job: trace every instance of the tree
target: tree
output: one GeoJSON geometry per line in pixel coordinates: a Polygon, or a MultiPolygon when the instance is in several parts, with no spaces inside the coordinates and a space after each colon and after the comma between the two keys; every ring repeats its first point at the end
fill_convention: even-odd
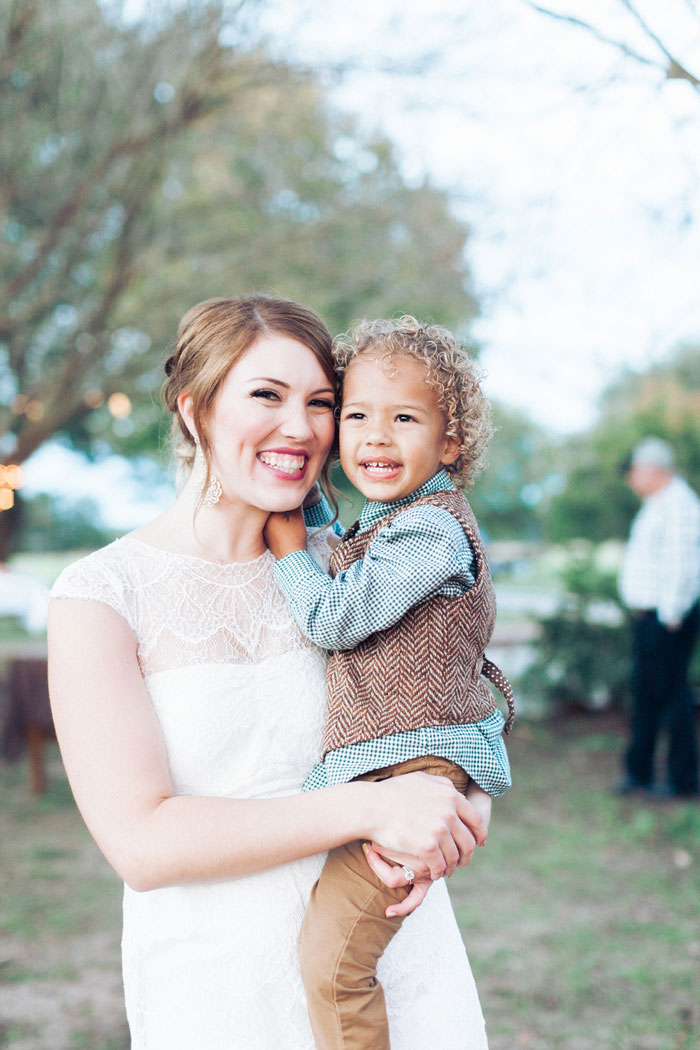
{"type": "Polygon", "coordinates": [[[564,483],[556,468],[556,447],[549,435],[518,410],[495,404],[493,415],[496,430],[489,446],[486,470],[478,475],[473,487],[467,494],[481,526],[491,539],[539,538],[541,534],[540,505],[564,483]]]}
{"type": "Polygon", "coordinates": [[[68,503],[44,493],[22,501],[21,523],[14,536],[14,552],[33,552],[93,549],[105,545],[115,538],[114,532],[101,526],[98,509],[92,500],[84,500],[68,503]]]}
{"type": "MultiPolygon", "coordinates": [[[[583,31],[599,40],[603,44],[616,50],[625,57],[658,73],[660,84],[665,80],[684,80],[695,92],[700,92],[700,80],[681,58],[677,50],[678,34],[673,34],[677,44],[672,44],[668,39],[669,34],[655,27],[660,23],[669,29],[668,10],[661,4],[649,19],[639,10],[639,5],[631,0],[617,0],[617,10],[627,15],[628,37],[618,35],[601,26],[600,22],[587,18],[581,18],[569,13],[557,11],[530,0],[523,0],[529,7],[542,14],[583,31]],[[640,37],[640,44],[635,42],[640,37]]],[[[696,32],[700,27],[700,12],[693,0],[685,0],[684,14],[690,26],[695,26],[696,32]]]]}
{"type": "Polygon", "coordinates": [[[700,347],[682,347],[667,361],[642,372],[626,372],[604,393],[599,420],[590,433],[571,440],[564,450],[566,489],[551,500],[546,510],[545,524],[548,537],[555,541],[584,537],[594,540],[625,537],[638,502],[625,483],[620,467],[636,442],[645,436],[655,435],[669,441],[675,451],[678,471],[700,492],[700,347]]]}
{"type": "MultiPolygon", "coordinates": [[[[415,310],[452,325],[474,314],[463,250],[468,231],[450,216],[444,195],[427,184],[411,189],[403,182],[387,141],[363,139],[349,119],[331,118],[311,73],[271,59],[248,30],[255,0],[242,0],[229,15],[221,3],[192,3],[173,12],[167,7],[157,20],[128,27],[118,22],[119,4],[106,9],[94,0],[11,0],[0,12],[0,105],[3,113],[0,204],[4,231],[0,255],[0,456],[19,464],[55,435],[93,453],[107,445],[128,453],[156,448],[163,417],[155,404],[164,353],[184,309],[198,299],[255,288],[295,296],[318,308],[333,327],[344,327],[356,314],[415,310]]],[[[0,558],[8,546],[13,515],[0,513],[0,558]]]]}

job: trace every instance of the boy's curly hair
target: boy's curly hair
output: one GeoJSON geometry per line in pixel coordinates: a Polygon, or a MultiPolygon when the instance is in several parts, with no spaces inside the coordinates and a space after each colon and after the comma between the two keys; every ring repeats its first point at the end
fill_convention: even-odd
{"type": "Polygon", "coordinates": [[[441,326],[421,323],[409,314],[396,319],[362,320],[351,332],[337,336],[333,344],[333,354],[341,388],[345,372],[355,358],[366,353],[374,357],[410,356],[426,367],[428,384],[436,391],[439,404],[446,416],[446,434],[459,442],[460,450],[456,461],[445,468],[451,474],[456,485],[462,487],[472,484],[475,475],[483,466],[484,453],[493,432],[490,404],[482,392],[480,383],[483,373],[447,329],[441,326]]]}

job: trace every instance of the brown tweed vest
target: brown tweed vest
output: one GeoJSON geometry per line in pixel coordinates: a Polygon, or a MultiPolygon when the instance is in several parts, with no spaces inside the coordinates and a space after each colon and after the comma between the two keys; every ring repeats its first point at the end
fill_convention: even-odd
{"type": "Polygon", "coordinates": [[[460,597],[433,597],[411,608],[395,626],[373,634],[351,650],[334,652],[330,657],[327,674],[328,712],[322,754],[340,747],[414,729],[477,722],[491,714],[497,705],[482,675],[494,681],[509,702],[508,732],[513,718],[512,688],[500,671],[483,656],[492,634],[496,611],[496,601],[484,548],[473,513],[466,499],[456,490],[444,490],[418,499],[388,515],[358,535],[347,536],[334,551],[329,565],[332,577],[363,556],[377,533],[405,509],[426,505],[443,508],[457,518],[471,541],[475,555],[475,585],[460,597]]]}

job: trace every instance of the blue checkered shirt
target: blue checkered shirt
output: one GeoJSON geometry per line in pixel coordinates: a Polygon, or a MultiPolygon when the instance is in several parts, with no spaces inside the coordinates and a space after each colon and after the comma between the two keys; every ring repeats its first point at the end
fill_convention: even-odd
{"type": "MultiPolygon", "coordinates": [[[[351,649],[364,639],[397,623],[412,606],[434,596],[457,597],[474,585],[474,551],[461,525],[448,511],[432,506],[412,507],[407,506],[423,496],[454,487],[446,471],[440,471],[406,498],[391,502],[367,501],[360,516],[358,532],[364,531],[395,510],[408,507],[377,534],[363,557],[333,578],[321,570],[307,551],[297,551],[277,561],[274,570],[276,582],[284,593],[296,622],[309,638],[326,649],[351,649]]],[[[364,773],[426,754],[444,757],[461,766],[486,791],[497,798],[510,786],[510,768],[502,734],[505,719],[499,710],[479,722],[464,725],[428,727],[385,736],[333,750],[313,769],[303,787],[307,790],[346,782],[364,773]]],[[[317,526],[330,518],[325,501],[305,513],[308,525],[317,526]]]]}

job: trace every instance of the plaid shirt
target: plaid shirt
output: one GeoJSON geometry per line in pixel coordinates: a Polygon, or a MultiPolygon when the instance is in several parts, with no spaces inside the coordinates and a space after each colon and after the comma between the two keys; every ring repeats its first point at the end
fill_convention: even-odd
{"type": "MultiPolygon", "coordinates": [[[[474,585],[472,545],[460,525],[450,513],[435,507],[407,508],[376,536],[364,557],[333,578],[322,571],[306,551],[295,552],[275,563],[275,577],[301,630],[319,646],[329,649],[350,649],[367,637],[398,622],[411,606],[435,596],[456,597],[474,585]]],[[[458,726],[432,727],[396,734],[330,751],[311,773],[303,787],[311,789],[348,781],[363,773],[428,753],[456,761],[489,795],[500,796],[510,785],[510,770],[502,736],[504,718],[498,710],[481,722],[458,726]]],[[[446,471],[440,471],[402,501],[367,501],[359,518],[359,531],[364,531],[387,514],[425,495],[454,487],[446,471]]],[[[317,525],[321,513],[318,505],[305,514],[308,525],[317,525]]]]}
{"type": "Polygon", "coordinates": [[[660,622],[665,625],[680,623],[697,600],[700,589],[700,499],[682,479],[674,477],[663,488],[645,499],[632,524],[620,577],[620,590],[623,601],[630,608],[656,611],[660,622]]]}

